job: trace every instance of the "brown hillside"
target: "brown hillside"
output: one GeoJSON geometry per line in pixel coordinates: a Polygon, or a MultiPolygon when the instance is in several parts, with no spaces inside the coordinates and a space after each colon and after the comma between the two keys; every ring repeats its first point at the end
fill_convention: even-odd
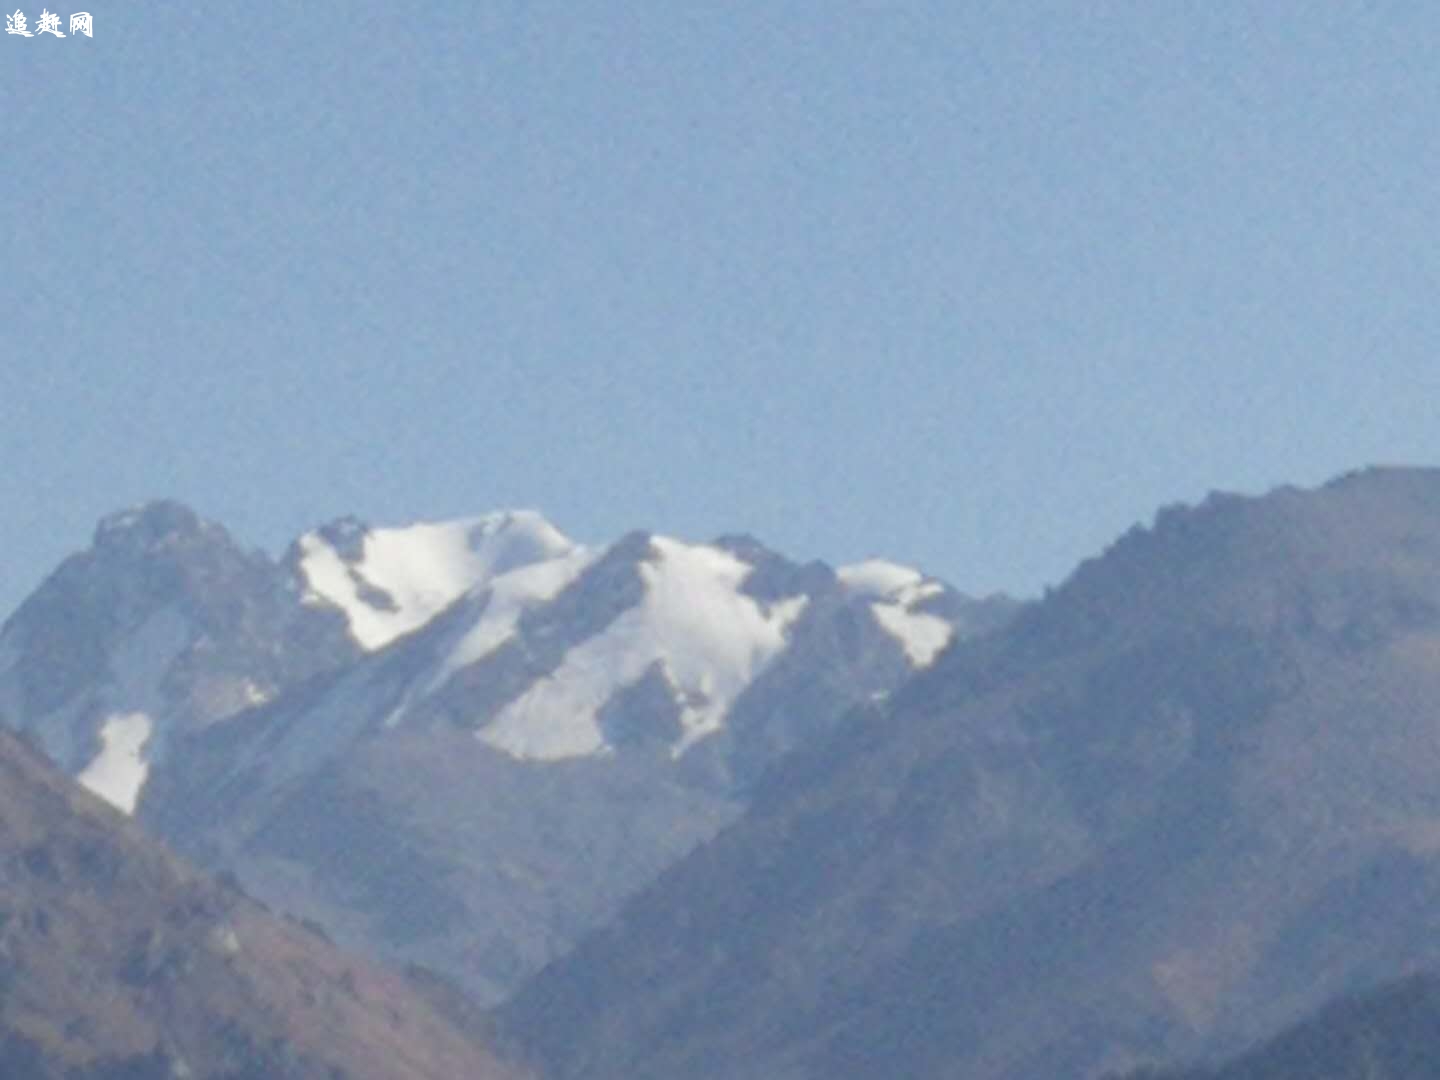
{"type": "Polygon", "coordinates": [[[271,915],[254,902],[195,871],[142,834],[132,823],[64,777],[17,737],[0,728],[0,1077],[100,1077],[299,1078],[366,1080],[442,1080],[513,1076],[490,1053],[444,1019],[406,979],[346,956],[306,929],[271,915]]]}

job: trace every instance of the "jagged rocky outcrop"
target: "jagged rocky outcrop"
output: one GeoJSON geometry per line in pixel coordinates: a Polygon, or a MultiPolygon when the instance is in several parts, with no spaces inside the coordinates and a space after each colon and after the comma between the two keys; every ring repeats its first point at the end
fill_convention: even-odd
{"type": "Polygon", "coordinates": [[[152,760],[159,760],[170,735],[200,729],[272,698],[322,672],[335,669],[360,655],[339,612],[304,603],[291,574],[261,552],[244,550],[221,528],[174,502],[157,502],[105,518],[98,526],[90,548],[66,560],[0,628],[0,712],[33,734],[64,769],[78,774],[93,770],[86,780],[123,808],[132,809],[152,760]]]}

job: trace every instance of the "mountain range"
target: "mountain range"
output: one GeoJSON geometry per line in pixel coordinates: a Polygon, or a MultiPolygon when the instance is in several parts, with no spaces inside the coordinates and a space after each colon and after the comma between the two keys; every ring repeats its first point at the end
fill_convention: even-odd
{"type": "MultiPolygon", "coordinates": [[[[796,1080],[884,1075],[1014,1080],[1131,1075],[1289,1076],[1267,1040],[1345,994],[1440,967],[1440,727],[1440,469],[1374,468],[1323,485],[1165,508],[1031,604],[968,598],[922,573],[879,560],[843,567],[793,562],[745,536],[697,544],[638,531],[597,549],[576,543],[531,511],[386,529],[343,519],[302,536],[278,559],[248,549],[180,505],[158,502],[110,517],[0,628],[0,710],[75,778],[181,851],[346,946],[441,972],[497,1008],[487,1023],[549,1080],[796,1080]]],[[[1376,1021],[1335,1053],[1365,1066],[1376,1021]]],[[[1398,984],[1399,1010],[1428,999],[1425,978],[1398,984]]],[[[1345,1031],[1343,1004],[1319,1015],[1320,1031],[1345,1031]]]]}
{"type": "Polygon", "coordinates": [[[618,919],[531,981],[502,1013],[556,1078],[811,1078],[891,1075],[1009,1080],[1094,1076],[1155,1062],[1212,1058],[1240,1050],[1345,991],[1440,962],[1440,725],[1440,471],[1376,468],[1309,491],[1282,489],[1260,498],[1215,495],[1196,508],[1171,507],[1125,536],[997,632],[955,646],[878,708],[853,714],[828,737],[800,748],[762,782],[745,817],[669,870],[627,905],[618,919]]]}
{"type": "Polygon", "coordinates": [[[278,560],[239,546],[224,529],[177,504],[159,501],[105,518],[88,548],[63,563],[0,629],[0,707],[70,773],[205,866],[226,870],[272,906],[323,925],[341,943],[453,975],[481,1000],[497,1000],[616,911],[623,899],[740,813],[767,768],[853,708],[870,706],[935,658],[950,640],[1000,624],[1016,607],[1002,597],[976,602],[917,572],[878,559],[843,568],[793,563],[746,536],[697,545],[638,531],[600,549],[573,543],[536,512],[501,512],[457,521],[375,529],[348,518],[304,534],[278,560]]]}

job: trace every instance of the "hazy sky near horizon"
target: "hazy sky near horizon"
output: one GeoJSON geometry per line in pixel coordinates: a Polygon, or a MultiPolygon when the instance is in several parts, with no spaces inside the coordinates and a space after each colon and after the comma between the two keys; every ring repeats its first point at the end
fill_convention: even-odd
{"type": "Polygon", "coordinates": [[[694,540],[746,530],[791,556],[841,562],[881,553],[928,568],[967,590],[1036,593],[1163,503],[1319,480],[1368,462],[1440,463],[1440,182],[1440,7],[1418,3],[1228,4],[945,2],[519,2],[310,5],[100,5],[90,0],[94,38],[0,36],[0,552],[0,614],[6,613],[110,511],[153,496],[175,496],[272,553],[311,525],[350,512],[379,524],[529,505],[588,543],[643,526],[694,540]]]}

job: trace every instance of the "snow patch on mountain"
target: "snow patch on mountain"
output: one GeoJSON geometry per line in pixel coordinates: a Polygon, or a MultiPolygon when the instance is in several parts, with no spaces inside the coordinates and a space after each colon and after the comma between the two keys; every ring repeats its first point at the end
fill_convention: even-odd
{"type": "Polygon", "coordinates": [[[142,502],[121,510],[113,512],[101,518],[96,529],[97,535],[102,536],[125,532],[134,528],[141,522],[147,510],[154,504],[142,502]]]}
{"type": "Polygon", "coordinates": [[[299,541],[299,569],[307,587],[307,602],[333,604],[346,615],[352,636],[361,647],[373,651],[417,629],[468,591],[492,578],[528,565],[571,553],[576,546],[539,514],[532,511],[512,511],[453,521],[364,530],[357,553],[343,553],[321,530],[305,534],[299,541]]]}
{"type": "Polygon", "coordinates": [[[680,703],[683,734],[671,751],[677,756],[698,740],[719,729],[733,701],[785,646],[787,629],[801,613],[808,599],[801,595],[765,606],[739,590],[753,568],[727,551],[704,545],[689,545],[663,537],[650,538],[650,557],[638,564],[645,590],[643,599],[596,636],[569,650],[559,668],[501,711],[478,737],[518,759],[548,761],[609,752],[598,721],[601,708],[620,688],[634,683],[657,663],[680,703]]]}
{"type": "Polygon", "coordinates": [[[850,591],[859,595],[890,600],[902,594],[912,594],[924,585],[924,577],[918,570],[882,559],[870,559],[861,562],[840,567],[836,572],[838,578],[850,591]]]}
{"type": "Polygon", "coordinates": [[[953,637],[953,627],[945,619],[930,614],[913,612],[900,605],[877,603],[872,605],[871,611],[882,627],[900,642],[913,666],[918,669],[928,666],[953,637]]]}
{"type": "Polygon", "coordinates": [[[578,577],[595,559],[588,549],[576,547],[566,553],[495,577],[485,588],[484,607],[476,621],[452,649],[439,667],[429,689],[438,688],[455,672],[482,659],[513,637],[520,618],[524,613],[554,598],[578,577]]]}
{"type": "Polygon", "coordinates": [[[952,638],[955,629],[948,621],[936,615],[914,609],[924,601],[943,593],[946,589],[940,582],[926,579],[918,570],[880,559],[872,559],[839,568],[837,575],[843,584],[857,595],[873,598],[871,610],[878,623],[902,645],[911,663],[917,668],[927,667],[952,638]]]}
{"type": "Polygon", "coordinates": [[[153,726],[149,716],[142,712],[112,714],[106,719],[99,732],[103,748],[76,777],[82,785],[127,814],[133,814],[140,793],[148,776],[149,766],[142,754],[151,737],[153,726]]]}
{"type": "Polygon", "coordinates": [[[248,679],[243,682],[242,687],[243,698],[245,707],[256,707],[267,703],[274,698],[274,691],[260,686],[253,681],[248,679]]]}
{"type": "MultiPolygon", "coordinates": [[[[103,667],[97,665],[88,679],[72,681],[68,698],[45,714],[26,714],[18,674],[28,659],[19,643],[20,633],[12,627],[0,641],[0,718],[21,717],[20,726],[35,735],[50,757],[71,772],[90,767],[95,739],[104,740],[103,729],[109,717],[144,712],[149,727],[145,741],[152,750],[165,734],[167,707],[164,685],[171,668],[192,639],[192,623],[173,605],[166,605],[132,627],[114,646],[103,667]]],[[[138,782],[144,783],[143,771],[138,782]]]]}

